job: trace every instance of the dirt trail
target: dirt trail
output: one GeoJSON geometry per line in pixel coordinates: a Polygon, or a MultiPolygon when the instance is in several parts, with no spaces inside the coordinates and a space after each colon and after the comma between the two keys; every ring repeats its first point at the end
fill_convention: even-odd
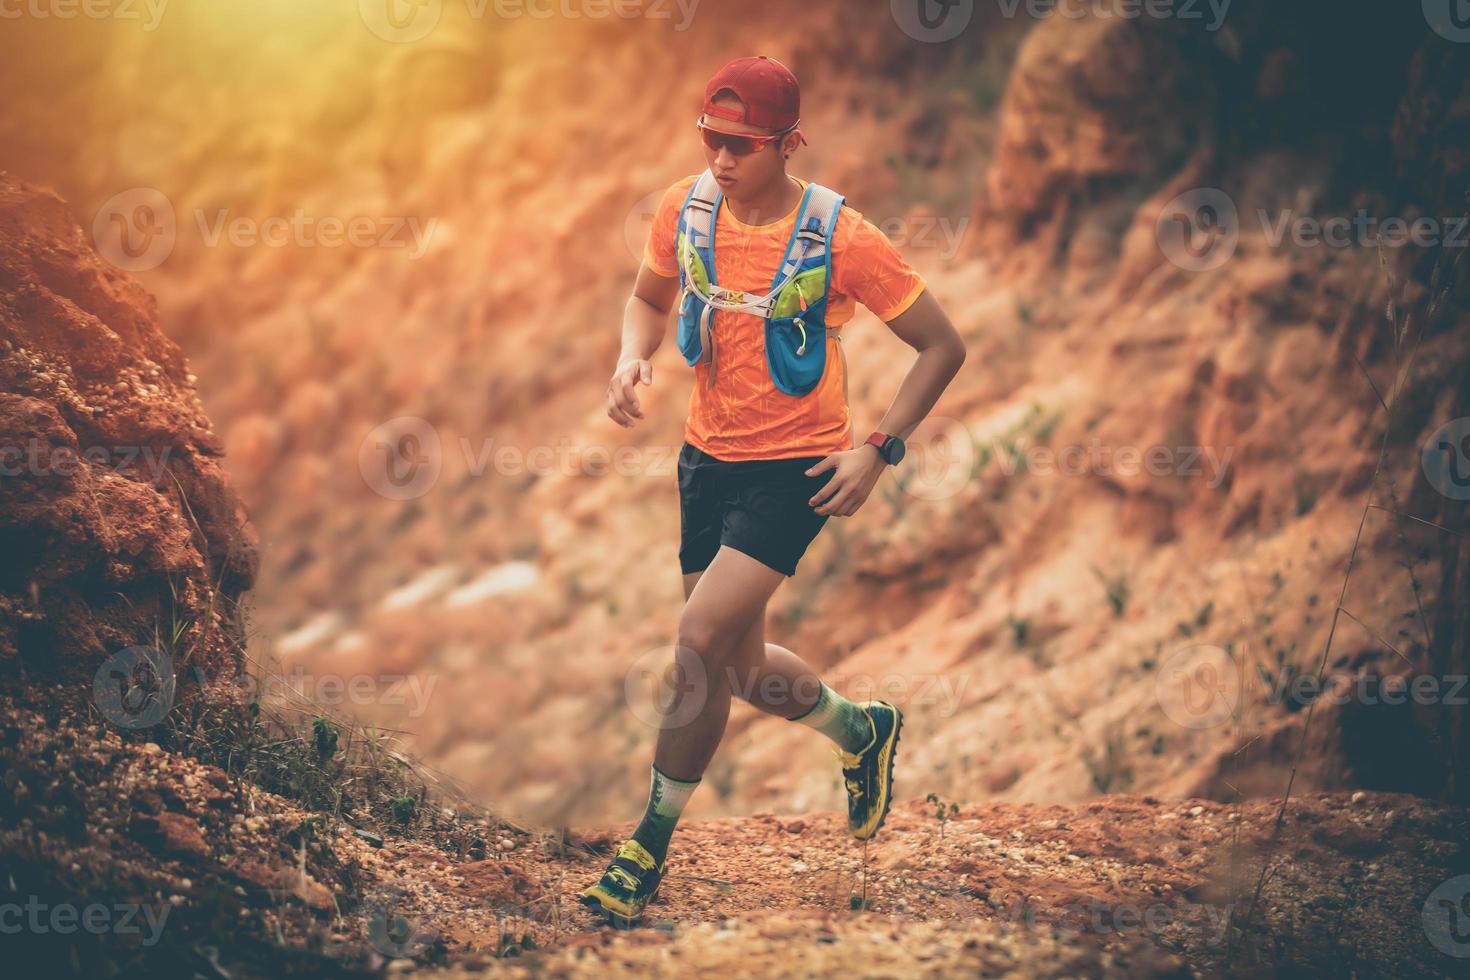
{"type": "MultiPolygon", "coordinates": [[[[876,976],[953,975],[957,972],[1021,970],[1042,974],[1151,976],[1214,971],[1225,964],[1289,971],[1448,975],[1454,963],[1426,941],[1419,904],[1463,855],[1465,815],[1412,798],[1385,794],[1323,795],[1294,802],[1273,855],[1273,870],[1245,935],[1230,928],[1244,920],[1277,812],[1269,800],[1234,808],[1206,801],[1173,802],[1117,797],[1075,806],[963,805],[941,825],[931,801],[898,803],[879,838],[865,846],[848,838],[839,813],[696,821],[678,830],[664,888],[641,929],[626,933],[600,927],[575,902],[575,891],[600,872],[603,859],[574,853],[562,858],[510,852],[509,860],[560,913],[523,931],[511,920],[500,932],[532,933],[543,950],[492,960],[482,954],[507,951],[499,936],[460,926],[453,912],[420,923],[444,936],[451,950],[479,947],[480,953],[445,973],[460,977],[485,968],[514,975],[586,975],[624,972],[671,976],[698,970],[798,976],[842,972],[876,976]]],[[[478,871],[461,867],[444,873],[463,877],[473,905],[478,871]]],[[[592,843],[609,846],[628,827],[592,843]]]]}
{"type": "MultiPolygon", "coordinates": [[[[912,798],[896,803],[879,838],[865,845],[850,838],[839,811],[687,821],[676,832],[665,885],[640,929],[616,932],[577,904],[576,893],[601,873],[612,847],[632,830],[631,823],[560,835],[524,828],[443,798],[405,824],[374,822],[361,808],[331,819],[154,742],[105,730],[84,712],[28,709],[0,700],[1,849],[10,892],[77,904],[108,896],[154,908],[165,943],[154,949],[128,942],[74,948],[72,936],[26,935],[34,954],[95,974],[103,964],[149,970],[226,968],[233,976],[362,976],[380,974],[566,976],[730,970],[746,975],[948,976],[959,972],[1137,976],[1210,975],[1223,969],[1264,975],[1453,976],[1458,965],[1426,931],[1425,902],[1435,888],[1469,873],[1470,813],[1396,793],[1312,794],[1295,799],[1273,844],[1276,803],[1259,799],[1234,807],[1213,802],[1110,796],[1080,805],[951,804],[912,798]],[[1271,867],[1258,901],[1251,900],[1266,859],[1271,867]]],[[[53,707],[66,699],[58,690],[42,692],[53,707]]]]}

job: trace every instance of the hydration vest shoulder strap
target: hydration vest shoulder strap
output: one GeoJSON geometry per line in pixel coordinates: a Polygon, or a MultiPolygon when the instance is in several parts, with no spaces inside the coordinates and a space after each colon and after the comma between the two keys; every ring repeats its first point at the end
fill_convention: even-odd
{"type": "MultiPolygon", "coordinates": [[[[706,169],[695,181],[681,208],[679,230],[684,233],[687,246],[698,252],[705,265],[708,282],[715,283],[716,276],[713,258],[715,217],[720,206],[723,196],[710,170],[706,169]]],[[[687,281],[686,255],[677,255],[681,284],[687,281]]]]}
{"type": "Polygon", "coordinates": [[[830,289],[831,242],[844,200],[843,196],[831,189],[816,183],[810,183],[804,195],[786,254],[773,280],[773,288],[777,288],[793,275],[799,265],[811,266],[815,260],[823,260],[827,266],[830,289]]]}

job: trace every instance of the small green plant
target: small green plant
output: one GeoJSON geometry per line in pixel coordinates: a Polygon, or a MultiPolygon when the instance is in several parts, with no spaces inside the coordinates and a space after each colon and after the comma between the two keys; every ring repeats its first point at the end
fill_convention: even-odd
{"type": "Polygon", "coordinates": [[[1181,635],[1186,638],[1192,637],[1195,633],[1205,628],[1212,618],[1214,602],[1210,600],[1202,607],[1196,611],[1192,619],[1178,622],[1177,628],[1181,635]]]}
{"type": "Polygon", "coordinates": [[[497,954],[497,958],[514,958],[520,956],[522,952],[534,952],[537,948],[534,938],[530,932],[524,932],[518,937],[514,932],[503,931],[500,938],[500,947],[497,954]]]}
{"type": "Polygon", "coordinates": [[[1257,672],[1265,686],[1268,703],[1280,704],[1289,712],[1294,712],[1305,706],[1300,698],[1288,696],[1301,673],[1300,667],[1293,661],[1288,659],[1295,649],[1294,643],[1289,647],[1274,647],[1274,637],[1267,637],[1267,649],[1275,665],[1257,664],[1257,672]]]}
{"type": "Polygon", "coordinates": [[[308,841],[315,840],[326,825],[326,817],[322,815],[314,815],[303,818],[298,825],[297,832],[303,840],[308,841]]]}
{"type": "Polygon", "coordinates": [[[959,809],[955,802],[950,802],[947,807],[936,793],[930,792],[926,797],[926,801],[935,807],[934,815],[939,824],[939,840],[943,840],[946,823],[953,817],[958,815],[959,809]]]}
{"type": "Polygon", "coordinates": [[[393,817],[398,823],[406,825],[413,820],[416,810],[416,799],[411,796],[400,796],[390,800],[390,810],[393,817]]]}
{"type": "Polygon", "coordinates": [[[1130,587],[1125,573],[1110,577],[1096,566],[1092,566],[1092,570],[1095,576],[1104,587],[1107,600],[1114,613],[1115,617],[1121,617],[1126,609],[1130,594],[1130,587]]]}
{"type": "Polygon", "coordinates": [[[318,717],[313,723],[312,727],[314,744],[318,760],[324,763],[333,758],[337,753],[340,732],[340,728],[330,720],[318,717]]]}
{"type": "Polygon", "coordinates": [[[1098,792],[1105,794],[1115,789],[1122,790],[1129,787],[1134,779],[1132,769],[1126,765],[1126,749],[1121,731],[1115,727],[1105,732],[1102,749],[1097,753],[1090,747],[1083,749],[1082,759],[1098,792]]]}
{"type": "Polygon", "coordinates": [[[1011,631],[1013,643],[1017,648],[1024,647],[1027,643],[1031,628],[1031,621],[1029,617],[1017,617],[1013,614],[1007,614],[1007,623],[1011,631]]]}
{"type": "Polygon", "coordinates": [[[1319,494],[1310,477],[1303,471],[1298,471],[1295,476],[1294,483],[1297,516],[1303,516],[1312,510],[1316,505],[1319,494]]]}
{"type": "Polygon", "coordinates": [[[737,769],[735,763],[728,760],[711,768],[709,772],[711,786],[721,801],[729,800],[734,795],[737,769]]]}

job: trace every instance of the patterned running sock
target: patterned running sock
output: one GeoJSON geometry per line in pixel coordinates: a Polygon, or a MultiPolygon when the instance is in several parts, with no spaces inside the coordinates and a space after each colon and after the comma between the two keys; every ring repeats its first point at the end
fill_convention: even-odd
{"type": "Polygon", "coordinates": [[[862,708],[821,683],[817,702],[805,713],[789,720],[803,724],[824,734],[845,751],[856,754],[869,746],[875,738],[873,723],[862,708]]]}
{"type": "Polygon", "coordinates": [[[650,796],[642,819],[631,837],[649,851],[662,867],[672,835],[684,808],[700,781],[687,782],[674,779],[652,766],[650,796]]]}

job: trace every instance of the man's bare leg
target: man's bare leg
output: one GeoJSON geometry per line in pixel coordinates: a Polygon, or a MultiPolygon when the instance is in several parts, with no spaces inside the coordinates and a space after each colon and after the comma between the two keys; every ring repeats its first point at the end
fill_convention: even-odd
{"type": "Polygon", "coordinates": [[[699,711],[686,723],[672,718],[689,710],[678,701],[669,705],[657,740],[654,763],[658,770],[678,781],[698,781],[718,747],[728,719],[731,694],[731,666],[753,625],[763,623],[766,604],[785,576],[744,553],[722,546],[690,591],[679,625],[676,654],[686,678],[702,679],[691,696],[704,698],[699,711]]]}
{"type": "MultiPolygon", "coordinates": [[[[764,640],[764,609],[762,615],[752,620],[728,666],[727,679],[731,684],[731,693],[764,712],[786,720],[808,712],[816,703],[821,685],[819,673],[790,649],[764,640]]],[[[686,601],[702,575],[702,571],[684,575],[686,601]]]]}

